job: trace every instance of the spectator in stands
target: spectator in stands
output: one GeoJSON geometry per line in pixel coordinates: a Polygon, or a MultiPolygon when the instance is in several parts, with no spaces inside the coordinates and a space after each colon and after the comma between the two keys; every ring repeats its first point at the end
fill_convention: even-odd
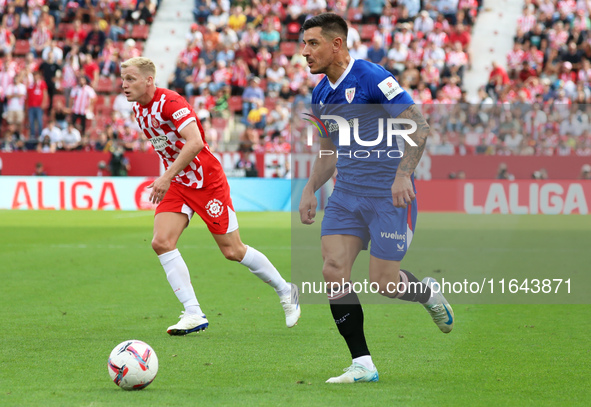
{"type": "Polygon", "coordinates": [[[123,93],[119,93],[114,99],[113,106],[113,110],[117,112],[122,117],[128,117],[132,113],[132,109],[133,103],[128,101],[126,97],[123,93]]]}
{"type": "Polygon", "coordinates": [[[7,27],[6,19],[3,19],[0,25],[0,52],[3,55],[12,54],[16,41],[16,39],[13,33],[7,27]]]}
{"type": "Polygon", "coordinates": [[[581,171],[579,175],[579,179],[586,180],[591,180],[591,165],[587,164],[585,164],[581,167],[581,171]]]}
{"type": "Polygon", "coordinates": [[[53,54],[55,63],[59,65],[61,65],[63,61],[64,54],[62,49],[59,46],[58,41],[54,39],[55,40],[52,40],[49,46],[44,49],[43,48],[42,54],[41,56],[44,61],[47,61],[50,53],[53,54]]]}
{"type": "Polygon", "coordinates": [[[94,88],[97,88],[100,76],[100,68],[97,62],[94,60],[92,55],[90,53],[86,54],[81,54],[81,61],[82,65],[81,70],[83,74],[89,81],[89,85],[94,88]]]}
{"type": "Polygon", "coordinates": [[[111,158],[109,162],[109,167],[111,176],[127,176],[130,170],[130,165],[129,160],[124,156],[125,150],[120,141],[115,140],[111,148],[111,158]]]}
{"type": "Polygon", "coordinates": [[[187,44],[188,43],[199,48],[199,49],[203,48],[203,35],[201,31],[199,30],[199,26],[197,23],[193,23],[190,28],[190,32],[186,35],[187,44]]]}
{"type": "Polygon", "coordinates": [[[238,36],[236,32],[227,26],[225,26],[222,30],[219,35],[219,44],[228,47],[224,49],[231,49],[233,57],[233,50],[238,42],[238,36]]]}
{"type": "Polygon", "coordinates": [[[274,29],[273,25],[269,22],[266,26],[264,31],[260,32],[260,46],[267,48],[268,51],[273,52],[277,51],[279,49],[280,33],[274,29]]]}
{"type": "Polygon", "coordinates": [[[47,174],[45,170],[44,171],[44,166],[42,162],[37,162],[35,166],[35,170],[32,176],[47,176],[47,174]]]}
{"type": "Polygon", "coordinates": [[[108,38],[112,40],[113,42],[117,42],[124,38],[127,33],[127,29],[125,24],[125,20],[123,18],[119,18],[113,23],[109,27],[108,38]]]}
{"type": "Polygon", "coordinates": [[[54,142],[53,144],[50,137],[48,136],[44,136],[42,135],[39,142],[37,146],[37,152],[42,153],[52,153],[56,151],[57,147],[54,142]]]}
{"type": "Polygon", "coordinates": [[[45,3],[47,4],[49,14],[54,18],[55,27],[58,27],[61,21],[63,13],[64,1],[62,0],[49,0],[45,3]]]}
{"type": "Polygon", "coordinates": [[[57,126],[62,130],[66,129],[67,125],[68,118],[70,117],[71,112],[64,104],[61,99],[57,99],[54,108],[51,110],[50,115],[51,120],[54,120],[57,126]]]}
{"type": "Polygon", "coordinates": [[[19,134],[23,134],[24,126],[24,113],[27,90],[23,80],[23,74],[21,73],[14,76],[13,83],[8,86],[5,92],[5,96],[7,101],[6,112],[6,121],[10,124],[14,124],[19,134]]]}
{"type": "Polygon", "coordinates": [[[379,20],[381,16],[386,3],[386,0],[364,0],[363,3],[363,24],[376,24],[379,20]]]}
{"type": "Polygon", "coordinates": [[[256,105],[260,106],[264,105],[264,101],[265,97],[264,93],[260,86],[260,79],[257,77],[252,77],[249,82],[249,86],[245,88],[244,92],[242,95],[242,115],[246,118],[251,109],[253,109],[256,105]]]}
{"type": "Polygon", "coordinates": [[[31,36],[30,41],[30,51],[34,54],[35,58],[41,58],[44,49],[51,45],[52,37],[52,33],[47,26],[45,22],[40,20],[37,25],[31,36]]]}
{"type": "Polygon", "coordinates": [[[153,15],[155,11],[155,7],[150,1],[150,4],[146,1],[136,3],[138,8],[136,12],[132,13],[132,18],[138,23],[143,25],[147,24],[151,24],[153,20],[153,15]]]}
{"type": "Polygon", "coordinates": [[[211,151],[214,152],[218,150],[219,135],[217,130],[213,127],[210,120],[206,120],[206,121],[202,123],[204,134],[205,139],[208,144],[211,151]]]}
{"type": "Polygon", "coordinates": [[[30,140],[39,140],[43,126],[43,106],[48,105],[49,97],[46,83],[40,71],[35,71],[33,75],[34,79],[27,84],[27,100],[29,124],[30,133],[29,131],[30,140]]]}
{"type": "Polygon", "coordinates": [[[39,71],[46,85],[47,89],[47,103],[46,105],[48,113],[53,109],[53,104],[54,96],[57,91],[58,71],[60,74],[60,66],[55,60],[54,53],[48,54],[48,59],[43,61],[39,66],[39,71]]]}
{"type": "Polygon", "coordinates": [[[365,44],[360,41],[355,41],[349,51],[351,58],[356,59],[367,59],[367,56],[368,48],[365,44]]]}
{"type": "Polygon", "coordinates": [[[74,122],[70,121],[66,129],[62,133],[62,137],[61,142],[58,146],[58,149],[68,151],[77,150],[80,146],[81,140],[82,140],[80,131],[74,126],[74,122]]]}
{"type": "Polygon", "coordinates": [[[17,125],[13,123],[8,125],[6,132],[0,137],[0,151],[4,152],[23,151],[25,150],[25,140],[24,136],[20,130],[19,132],[17,125]]]}
{"type": "Polygon", "coordinates": [[[267,82],[267,90],[275,96],[277,95],[281,87],[282,80],[285,78],[286,73],[284,67],[280,66],[278,60],[274,59],[271,64],[271,66],[267,68],[265,75],[267,82]]]}
{"type": "Polygon", "coordinates": [[[420,12],[418,17],[414,21],[414,31],[418,33],[418,32],[422,32],[426,35],[432,31],[434,27],[434,21],[429,15],[428,11],[424,10],[420,12]]]}
{"type": "Polygon", "coordinates": [[[37,146],[37,151],[42,152],[54,152],[57,150],[57,146],[62,143],[62,130],[58,127],[53,119],[50,119],[46,128],[43,129],[38,147],[37,146]]]}
{"type": "Polygon", "coordinates": [[[267,115],[269,111],[263,104],[261,100],[255,100],[254,105],[247,115],[243,119],[244,124],[248,126],[253,127],[256,129],[261,130],[265,128],[267,115]]]}
{"type": "Polygon", "coordinates": [[[236,164],[235,169],[241,169],[245,171],[245,177],[258,177],[258,171],[256,165],[254,161],[252,152],[247,151],[242,153],[239,159],[236,164]]]}
{"type": "Polygon", "coordinates": [[[375,38],[372,42],[372,47],[368,49],[367,54],[368,60],[373,63],[381,65],[385,64],[387,58],[387,54],[382,44],[382,42],[379,38],[375,38]]]}
{"type": "Polygon", "coordinates": [[[228,14],[220,7],[218,6],[213,9],[211,14],[207,17],[207,21],[208,25],[210,24],[214,26],[216,30],[220,30],[227,25],[229,18],[228,14]]]}
{"type": "Polygon", "coordinates": [[[230,115],[229,108],[229,100],[231,96],[231,90],[228,86],[218,90],[216,97],[212,115],[214,117],[220,117],[228,119],[230,115]]]}
{"type": "Polygon", "coordinates": [[[7,6],[6,11],[2,17],[1,23],[3,27],[10,31],[13,35],[18,32],[18,30],[20,23],[20,14],[23,10],[22,9],[18,10],[16,8],[16,3],[10,4],[10,2],[7,6]]]}
{"type": "Polygon", "coordinates": [[[77,86],[72,89],[71,93],[72,105],[71,109],[72,115],[70,123],[72,126],[78,122],[80,122],[80,128],[83,134],[86,132],[87,118],[91,112],[93,112],[96,99],[96,94],[93,88],[88,85],[86,75],[79,75],[77,86]]]}
{"type": "Polygon", "coordinates": [[[30,38],[33,31],[36,25],[38,20],[38,16],[34,14],[34,11],[32,7],[27,8],[29,9],[23,11],[20,15],[20,21],[19,28],[15,35],[17,39],[23,39],[25,40],[30,38]]]}
{"type": "Polygon", "coordinates": [[[104,46],[106,38],[105,33],[100,29],[100,25],[98,21],[93,22],[92,31],[89,31],[84,40],[83,44],[81,48],[84,53],[88,53],[92,54],[93,58],[97,58],[99,54],[104,46]]]}
{"type": "Polygon", "coordinates": [[[192,83],[192,71],[185,60],[182,59],[177,62],[176,68],[170,80],[169,84],[169,88],[174,89],[180,93],[184,93],[188,97],[192,95],[186,93],[190,91],[192,94],[192,87],[191,90],[186,88],[187,85],[192,83]]]}

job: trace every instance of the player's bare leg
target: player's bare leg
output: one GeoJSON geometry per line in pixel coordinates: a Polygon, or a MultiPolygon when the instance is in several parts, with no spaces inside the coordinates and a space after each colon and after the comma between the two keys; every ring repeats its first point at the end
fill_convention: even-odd
{"type": "Polygon", "coordinates": [[[351,288],[349,284],[353,264],[358,254],[362,249],[362,240],[358,237],[350,235],[327,235],[322,237],[323,273],[324,279],[327,284],[327,291],[331,312],[340,334],[344,338],[351,353],[352,365],[345,369],[345,373],[339,376],[328,379],[326,383],[340,383],[373,382],[378,381],[378,372],[373,362],[365,340],[363,325],[364,318],[363,311],[356,293],[351,288]]]}
{"type": "Polygon", "coordinates": [[[183,304],[185,309],[181,315],[178,323],[168,328],[167,332],[171,335],[185,335],[192,332],[198,332],[208,327],[208,322],[199,305],[192,285],[188,268],[176,246],[179,238],[189,221],[188,216],[182,213],[162,212],[155,215],[154,224],[154,234],[151,246],[158,256],[163,267],[170,285],[178,299],[183,304]]]}
{"type": "Polygon", "coordinates": [[[280,298],[280,301],[285,313],[286,321],[286,325],[289,327],[296,325],[301,313],[298,288],[295,284],[287,283],[277,270],[265,255],[255,249],[244,244],[240,239],[239,230],[234,231],[223,235],[217,234],[212,234],[222,253],[228,260],[235,261],[247,267],[255,275],[260,279],[274,288],[280,298]]]}
{"type": "Polygon", "coordinates": [[[439,286],[436,280],[430,277],[425,278],[421,283],[410,271],[400,269],[400,261],[392,261],[380,259],[371,255],[369,273],[371,282],[378,283],[380,292],[382,295],[406,301],[416,302],[420,302],[431,316],[435,323],[443,333],[448,333],[453,329],[454,317],[453,310],[443,295],[440,291],[439,286]]]}

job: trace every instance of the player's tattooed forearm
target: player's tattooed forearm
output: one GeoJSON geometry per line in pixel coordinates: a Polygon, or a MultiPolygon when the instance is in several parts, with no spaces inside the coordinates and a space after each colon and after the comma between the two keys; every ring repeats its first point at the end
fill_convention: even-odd
{"type": "Polygon", "coordinates": [[[426,144],[426,140],[430,132],[430,128],[421,112],[416,105],[412,105],[399,115],[400,118],[413,120],[417,124],[417,129],[414,133],[410,135],[411,139],[417,144],[417,147],[407,147],[398,167],[398,171],[410,174],[413,172],[421,158],[426,144]]]}

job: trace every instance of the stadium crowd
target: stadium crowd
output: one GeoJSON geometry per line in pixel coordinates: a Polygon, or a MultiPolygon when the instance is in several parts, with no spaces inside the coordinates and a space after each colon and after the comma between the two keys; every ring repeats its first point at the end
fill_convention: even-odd
{"type": "MultiPolygon", "coordinates": [[[[469,100],[463,86],[463,75],[470,67],[469,47],[473,25],[482,5],[479,0],[328,0],[253,1],[193,0],[194,20],[167,86],[188,98],[202,122],[210,147],[217,151],[268,152],[305,151],[304,123],[297,111],[311,101],[311,91],[321,77],[309,74],[305,61],[299,53],[300,27],[306,19],[325,10],[342,14],[351,25],[347,41],[351,55],[384,65],[424,108],[434,130],[429,145],[430,154],[496,154],[591,155],[591,137],[588,131],[589,114],[586,104],[591,96],[591,39],[587,38],[590,25],[587,1],[561,0],[527,0],[515,40],[515,48],[508,56],[508,70],[494,63],[487,84],[480,89],[477,99],[469,100]]],[[[0,107],[3,118],[0,151],[34,150],[46,152],[61,150],[150,150],[149,143],[143,142],[128,103],[119,91],[119,62],[140,53],[158,7],[156,0],[46,0],[0,0],[0,107]]]]}

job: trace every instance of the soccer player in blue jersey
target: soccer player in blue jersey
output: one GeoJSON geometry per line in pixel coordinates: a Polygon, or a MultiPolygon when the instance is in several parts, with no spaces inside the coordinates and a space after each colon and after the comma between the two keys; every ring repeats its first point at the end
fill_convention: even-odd
{"type": "Polygon", "coordinates": [[[335,187],[326,207],[321,228],[321,245],[323,260],[323,276],[330,290],[328,294],[331,312],[340,333],[344,338],[351,353],[353,363],[342,375],[328,379],[327,383],[349,383],[378,381],[378,373],[366,344],[363,324],[364,316],[358,297],[349,284],[352,266],[358,254],[371,243],[369,270],[370,281],[379,286],[379,292],[388,297],[422,303],[442,332],[447,333],[452,330],[454,319],[453,310],[443,296],[435,279],[427,277],[420,282],[411,272],[400,269],[401,262],[411,242],[417,214],[413,173],[422,155],[430,129],[423,116],[406,91],[401,88],[395,78],[382,67],[367,61],[351,59],[346,46],[347,24],[339,15],[325,12],[309,19],[303,24],[303,53],[311,73],[326,75],[314,89],[312,99],[313,115],[323,120],[329,136],[320,139],[321,154],[316,160],[310,177],[304,189],[299,208],[302,224],[313,224],[316,213],[317,201],[314,193],[337,172],[335,187]],[[381,117],[386,122],[387,118],[406,119],[407,125],[397,129],[410,129],[405,136],[401,133],[389,142],[384,130],[380,144],[372,145],[379,137],[376,125],[381,117]]]}

